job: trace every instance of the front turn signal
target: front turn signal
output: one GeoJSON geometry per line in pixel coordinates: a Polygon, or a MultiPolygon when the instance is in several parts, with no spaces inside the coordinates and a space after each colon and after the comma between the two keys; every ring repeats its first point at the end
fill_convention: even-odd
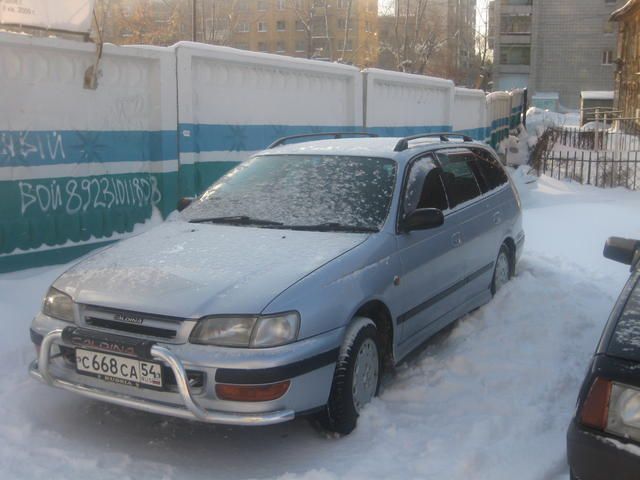
{"type": "Polygon", "coordinates": [[[583,425],[601,430],[605,429],[607,425],[610,398],[612,385],[610,381],[600,377],[596,377],[592,384],[588,393],[582,405],[579,417],[580,421],[583,425]]]}
{"type": "Polygon", "coordinates": [[[216,384],[215,390],[217,397],[223,400],[251,402],[256,402],[276,400],[284,395],[287,391],[290,385],[290,379],[282,382],[265,385],[243,385],[221,384],[216,384]]]}

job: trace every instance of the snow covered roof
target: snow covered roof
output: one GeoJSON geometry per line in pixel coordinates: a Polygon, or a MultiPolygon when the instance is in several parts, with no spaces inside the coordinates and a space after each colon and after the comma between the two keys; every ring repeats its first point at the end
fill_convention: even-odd
{"type": "Polygon", "coordinates": [[[614,21],[618,21],[623,16],[627,13],[631,11],[635,7],[640,6],[640,0],[628,0],[628,2],[620,8],[614,11],[610,16],[610,20],[614,21]]]}
{"type": "Polygon", "coordinates": [[[555,92],[538,92],[532,97],[535,99],[553,99],[558,100],[559,98],[559,93],[555,92]]]}
{"type": "Polygon", "coordinates": [[[582,99],[587,100],[614,100],[614,91],[582,91],[581,94],[582,99]]]}

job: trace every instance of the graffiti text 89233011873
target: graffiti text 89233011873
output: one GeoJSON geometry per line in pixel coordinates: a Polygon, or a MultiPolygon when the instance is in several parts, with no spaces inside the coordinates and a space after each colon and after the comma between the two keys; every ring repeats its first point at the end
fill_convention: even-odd
{"type": "Polygon", "coordinates": [[[93,209],[109,209],[113,207],[139,207],[155,205],[161,201],[161,193],[158,187],[156,178],[148,174],[135,174],[123,176],[112,176],[108,175],[77,178],[18,181],[21,214],[24,215],[33,210],[42,213],[51,213],[56,212],[74,214],[93,209]]]}

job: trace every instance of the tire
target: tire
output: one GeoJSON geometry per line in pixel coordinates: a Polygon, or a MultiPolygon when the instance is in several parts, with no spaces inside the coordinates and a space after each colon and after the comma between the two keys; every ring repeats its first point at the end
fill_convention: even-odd
{"type": "Polygon", "coordinates": [[[337,362],[330,394],[326,408],[318,417],[321,426],[327,431],[345,435],[353,431],[356,426],[360,410],[378,393],[382,369],[381,352],[378,339],[378,333],[374,322],[367,318],[357,317],[348,329],[337,362]],[[359,370],[356,375],[356,364],[359,370]]]}
{"type": "Polygon", "coordinates": [[[512,270],[511,253],[506,244],[502,244],[495,263],[491,286],[491,292],[494,296],[500,289],[505,284],[511,279],[513,268],[512,270]]]}

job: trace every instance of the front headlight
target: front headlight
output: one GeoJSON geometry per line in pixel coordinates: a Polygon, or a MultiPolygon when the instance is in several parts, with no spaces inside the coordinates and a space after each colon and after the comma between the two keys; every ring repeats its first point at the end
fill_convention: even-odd
{"type": "Polygon", "coordinates": [[[640,441],[640,389],[616,383],[613,383],[612,386],[606,430],[611,433],[638,441],[640,441]]]}
{"type": "Polygon", "coordinates": [[[243,316],[225,317],[219,316],[205,317],[197,323],[190,336],[190,343],[221,346],[262,348],[280,346],[297,340],[300,323],[300,318],[298,312],[288,312],[280,314],[267,316],[243,316]]]}
{"type": "Polygon", "coordinates": [[[61,320],[69,322],[74,322],[74,303],[70,296],[51,286],[45,297],[43,302],[42,311],[45,315],[61,320]]]}

